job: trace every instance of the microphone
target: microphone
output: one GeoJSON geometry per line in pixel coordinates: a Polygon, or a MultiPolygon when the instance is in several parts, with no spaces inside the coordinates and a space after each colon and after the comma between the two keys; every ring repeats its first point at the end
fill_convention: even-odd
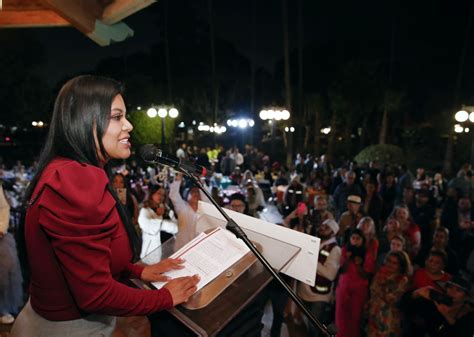
{"type": "Polygon", "coordinates": [[[208,171],[205,167],[186,161],[180,159],[172,154],[166,153],[159,149],[153,144],[147,144],[142,146],[139,152],[141,157],[145,162],[150,163],[159,163],[170,167],[178,171],[183,170],[191,174],[206,177],[212,176],[212,172],[208,171]]]}

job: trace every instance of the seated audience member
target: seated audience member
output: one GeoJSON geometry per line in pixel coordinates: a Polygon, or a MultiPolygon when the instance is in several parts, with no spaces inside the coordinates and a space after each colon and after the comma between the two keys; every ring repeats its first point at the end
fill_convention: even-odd
{"type": "Polygon", "coordinates": [[[338,235],[338,241],[344,244],[347,242],[350,231],[355,228],[363,216],[361,209],[360,211],[362,198],[357,195],[349,195],[346,202],[347,204],[347,210],[340,217],[339,221],[339,225],[340,229],[338,235]]]}
{"type": "Polygon", "coordinates": [[[421,266],[424,266],[424,262],[428,255],[431,250],[437,250],[444,251],[447,257],[447,261],[445,270],[452,275],[458,274],[460,268],[457,255],[455,251],[449,246],[449,230],[444,227],[437,227],[434,232],[433,239],[433,243],[431,247],[421,252],[416,258],[415,263],[421,266]]]}
{"type": "Polygon", "coordinates": [[[248,210],[248,205],[247,203],[244,195],[240,193],[234,193],[229,197],[230,201],[227,207],[234,211],[248,215],[249,215],[248,210]]]}
{"type": "Polygon", "coordinates": [[[406,250],[412,262],[420,250],[421,244],[421,236],[419,227],[411,219],[408,207],[404,205],[399,205],[394,207],[391,217],[395,218],[400,224],[402,232],[405,237],[407,241],[406,246],[406,250]]]}
{"type": "Polygon", "coordinates": [[[246,199],[248,206],[248,214],[254,217],[259,217],[258,213],[266,207],[266,205],[264,197],[263,192],[259,186],[252,180],[248,180],[245,184],[246,194],[247,198],[246,199]]]}
{"type": "Polygon", "coordinates": [[[416,290],[428,286],[439,289],[438,281],[448,281],[452,276],[444,271],[446,260],[446,253],[442,251],[436,250],[431,250],[425,262],[425,267],[419,269],[415,271],[413,278],[413,288],[416,290]]]}
{"type": "Polygon", "coordinates": [[[425,287],[417,290],[413,294],[416,300],[413,306],[412,315],[409,317],[412,324],[411,329],[412,335],[421,336],[427,335],[437,337],[471,337],[474,333],[474,310],[471,298],[471,286],[470,282],[459,276],[454,276],[451,280],[447,281],[442,289],[434,289],[430,287],[425,287]]]}
{"type": "Polygon", "coordinates": [[[336,324],[339,336],[359,337],[362,317],[364,308],[368,298],[369,282],[369,277],[374,271],[375,261],[371,257],[366,255],[366,248],[365,237],[362,231],[358,229],[353,229],[349,237],[347,244],[343,246],[341,256],[340,267],[340,273],[336,291],[336,324]]]}
{"type": "Polygon", "coordinates": [[[376,274],[370,287],[370,292],[367,337],[378,337],[382,336],[393,337],[402,336],[401,320],[402,316],[399,306],[402,296],[408,287],[409,279],[410,262],[406,253],[402,251],[390,251],[386,257],[383,265],[376,274]]]}
{"type": "Polygon", "coordinates": [[[144,206],[140,211],[138,220],[142,233],[142,248],[140,256],[142,258],[150,253],[168,239],[178,233],[178,228],[177,221],[172,210],[168,210],[165,202],[164,187],[158,186],[150,191],[148,199],[144,202],[144,206]]]}
{"type": "MultiPolygon", "coordinates": [[[[314,288],[308,285],[300,282],[298,284],[298,294],[306,303],[313,315],[319,319],[323,324],[327,324],[331,323],[332,319],[330,315],[331,311],[331,303],[333,299],[333,294],[334,282],[338,273],[341,254],[341,250],[337,243],[335,236],[339,229],[338,224],[332,219],[327,219],[316,229],[316,234],[321,240],[318,258],[317,274],[314,288]]],[[[309,328],[309,337],[320,336],[321,332],[310,323],[309,328]]]]}

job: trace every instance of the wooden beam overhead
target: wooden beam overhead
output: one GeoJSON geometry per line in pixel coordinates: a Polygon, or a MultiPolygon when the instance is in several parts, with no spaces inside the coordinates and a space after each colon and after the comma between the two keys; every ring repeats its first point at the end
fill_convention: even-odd
{"type": "Polygon", "coordinates": [[[94,30],[96,20],[102,16],[103,9],[96,0],[84,0],[80,1],[74,0],[43,0],[47,5],[57,13],[72,24],[75,27],[86,35],[94,30]]]}
{"type": "Polygon", "coordinates": [[[53,11],[49,10],[24,10],[22,11],[0,11],[0,28],[22,28],[43,27],[66,26],[70,26],[69,22],[57,14],[53,11]]]}
{"type": "Polygon", "coordinates": [[[157,0],[116,0],[112,2],[112,3],[105,7],[102,17],[102,21],[106,24],[114,24],[152,4],[157,0]]]}
{"type": "Polygon", "coordinates": [[[122,41],[127,38],[133,35],[133,31],[124,23],[120,21],[132,14],[148,6],[157,0],[0,0],[0,28],[7,28],[57,26],[65,26],[72,25],[100,45],[104,46],[114,42],[122,41]]]}

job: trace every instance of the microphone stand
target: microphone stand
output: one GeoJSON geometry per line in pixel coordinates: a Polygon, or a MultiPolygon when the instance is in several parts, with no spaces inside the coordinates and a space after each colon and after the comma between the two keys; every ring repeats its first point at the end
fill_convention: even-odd
{"type": "Polygon", "coordinates": [[[314,325],[320,329],[326,336],[331,337],[335,336],[329,330],[327,326],[318,320],[305,306],[302,301],[283,279],[274,270],[269,263],[256,248],[248,238],[244,231],[242,229],[222,208],[212,197],[208,190],[203,185],[199,178],[190,173],[186,170],[180,167],[177,170],[189,177],[194,184],[200,188],[200,189],[223,216],[227,222],[226,229],[230,231],[239,239],[241,239],[252,252],[265,268],[282,286],[288,294],[314,325]]]}

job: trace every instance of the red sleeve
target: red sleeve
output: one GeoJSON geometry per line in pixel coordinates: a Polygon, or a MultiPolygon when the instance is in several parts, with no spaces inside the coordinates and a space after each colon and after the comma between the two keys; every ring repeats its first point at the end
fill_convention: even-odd
{"type": "MultiPolygon", "coordinates": [[[[48,236],[70,291],[78,307],[84,312],[123,316],[148,314],[158,310],[172,308],[172,299],[168,289],[154,290],[144,290],[128,287],[113,278],[110,268],[112,257],[110,246],[111,239],[120,222],[114,199],[107,190],[108,179],[104,171],[95,167],[74,162],[59,168],[47,183],[38,202],[39,212],[39,221],[48,236]]],[[[140,266],[129,265],[123,267],[132,275],[141,274],[140,266]]]]}

